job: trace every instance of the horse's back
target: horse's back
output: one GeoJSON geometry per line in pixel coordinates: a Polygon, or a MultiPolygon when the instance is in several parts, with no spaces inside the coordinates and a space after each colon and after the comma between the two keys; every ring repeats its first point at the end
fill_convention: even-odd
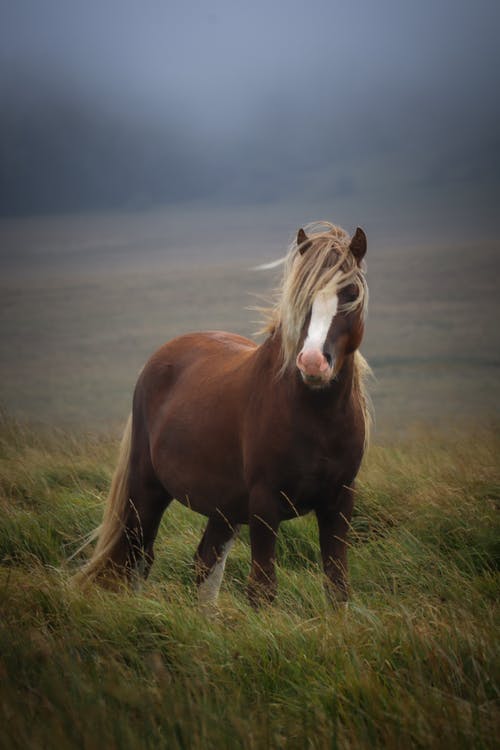
{"type": "Polygon", "coordinates": [[[233,365],[237,365],[240,359],[256,348],[256,344],[250,340],[236,334],[227,333],[222,331],[209,331],[181,335],[171,340],[162,345],[147,361],[140,374],[137,384],[136,389],[144,386],[162,388],[169,385],[192,368],[200,374],[207,366],[214,365],[222,373],[233,365]]]}

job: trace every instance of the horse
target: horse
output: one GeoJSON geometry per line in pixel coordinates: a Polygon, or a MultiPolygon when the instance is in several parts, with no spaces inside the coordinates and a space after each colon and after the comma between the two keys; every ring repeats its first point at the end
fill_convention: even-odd
{"type": "Polygon", "coordinates": [[[80,581],[108,584],[118,580],[130,583],[147,577],[154,559],[153,547],[163,513],[174,499],[209,519],[195,554],[195,571],[199,603],[215,606],[228,553],[241,524],[249,524],[251,564],[246,596],[254,607],[273,601],[276,594],[275,547],[280,522],[311,512],[316,514],[327,596],[336,607],[348,599],[347,537],[353,506],[355,481],[367,442],[371,414],[365,381],[370,369],[359,350],[364,330],[368,296],[364,259],[368,240],[360,227],[351,238],[342,228],[325,221],[300,228],[285,257],[282,282],[273,305],[265,311],[264,341],[260,345],[239,335],[218,331],[191,333],[174,338],[154,353],[141,371],[134,392],[132,410],[121,443],[120,452],[93,555],[79,573],[80,581]]]}

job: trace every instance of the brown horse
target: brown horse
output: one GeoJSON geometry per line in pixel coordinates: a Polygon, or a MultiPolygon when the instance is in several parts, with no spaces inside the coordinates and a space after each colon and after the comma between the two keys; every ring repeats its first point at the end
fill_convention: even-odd
{"type": "Polygon", "coordinates": [[[153,561],[153,545],[163,513],[173,498],[209,519],[195,556],[196,572],[200,603],[216,601],[228,552],[240,524],[249,524],[252,561],[247,595],[253,605],[272,600],[276,593],[275,546],[280,521],[315,511],[327,590],[333,602],[346,600],[348,591],[346,538],[353,506],[353,487],[365,447],[369,422],[363,378],[369,367],[357,350],[362,339],[368,294],[363,270],[366,236],[359,227],[352,239],[339,227],[324,223],[310,226],[308,236],[301,228],[286,257],[283,281],[275,306],[267,311],[266,339],[260,346],[241,336],[218,331],[183,335],[162,346],[144,366],[135,389],[132,414],[124,434],[120,454],[93,556],[79,574],[80,579],[105,582],[119,575],[126,579],[147,575],[153,561]]]}

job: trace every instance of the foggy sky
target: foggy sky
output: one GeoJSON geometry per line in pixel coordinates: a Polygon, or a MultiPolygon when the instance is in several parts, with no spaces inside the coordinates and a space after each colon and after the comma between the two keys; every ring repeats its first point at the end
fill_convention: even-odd
{"type": "Polygon", "coordinates": [[[138,209],[196,201],[217,206],[292,202],[312,209],[344,205],[391,220],[398,212],[424,221],[428,212],[448,223],[466,221],[488,233],[495,227],[499,183],[500,107],[498,92],[500,6],[497,2],[452,0],[415,2],[310,0],[185,2],[110,0],[79,2],[67,0],[2,0],[0,30],[0,212],[3,216],[115,209],[138,209]]]}

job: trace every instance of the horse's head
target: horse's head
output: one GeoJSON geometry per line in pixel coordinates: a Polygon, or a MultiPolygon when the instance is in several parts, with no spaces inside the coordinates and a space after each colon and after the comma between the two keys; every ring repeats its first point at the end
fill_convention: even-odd
{"type": "MultiPolygon", "coordinates": [[[[361,266],[367,248],[366,235],[359,227],[350,241],[347,235],[344,246],[333,243],[325,253],[325,246],[321,247],[323,268],[318,270],[316,259],[307,257],[309,253],[314,254],[315,250],[314,234],[310,239],[301,228],[297,237],[298,262],[305,265],[310,264],[310,274],[316,275],[315,282],[310,288],[309,310],[302,328],[296,360],[296,365],[305,384],[312,389],[325,388],[339,374],[347,355],[352,354],[359,346],[363,337],[367,291],[361,266]]],[[[308,276],[305,272],[304,279],[307,287],[308,276]]]]}

